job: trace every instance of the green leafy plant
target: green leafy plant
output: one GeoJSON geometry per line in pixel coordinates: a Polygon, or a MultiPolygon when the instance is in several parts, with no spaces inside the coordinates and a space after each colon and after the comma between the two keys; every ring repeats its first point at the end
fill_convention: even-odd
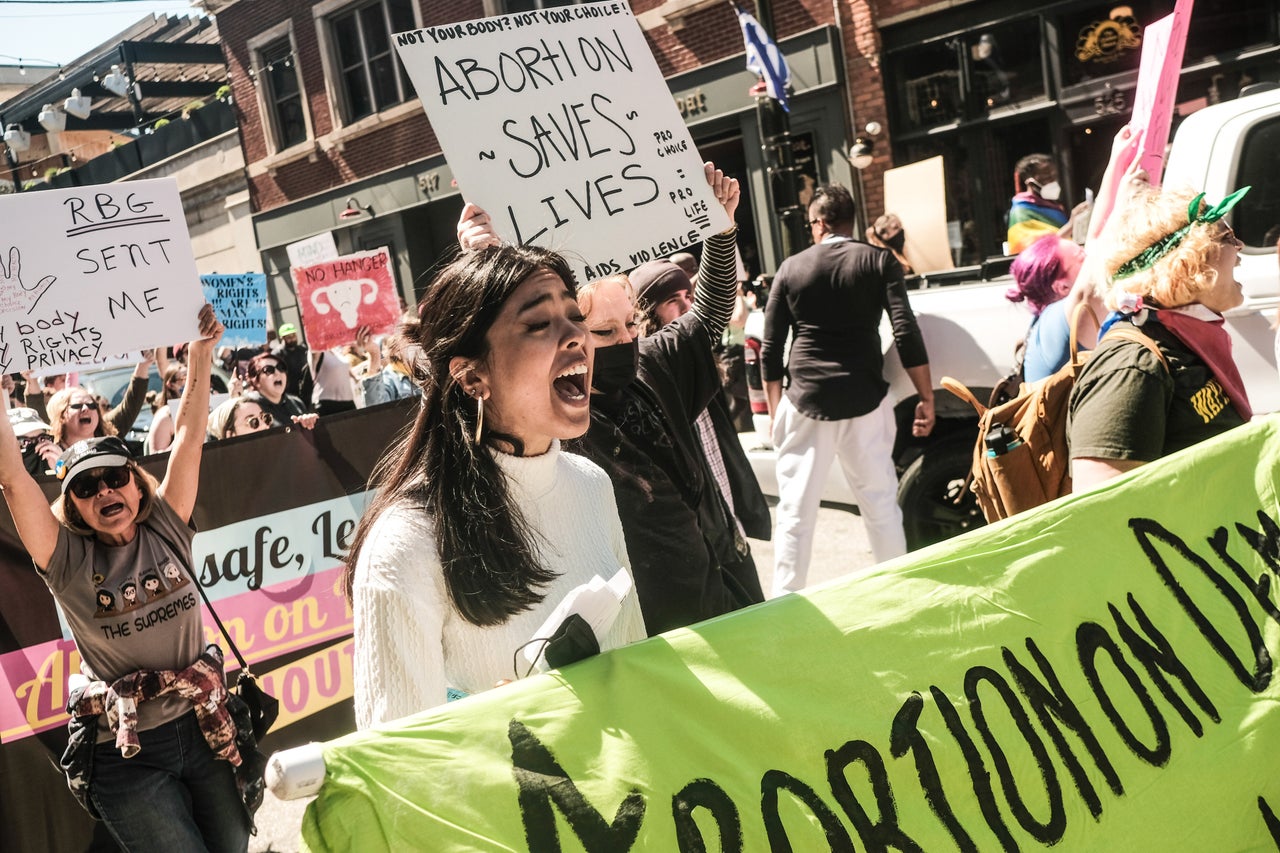
{"type": "Polygon", "coordinates": [[[197,99],[188,103],[183,107],[182,114],[184,118],[189,117],[190,113],[194,111],[202,108],[208,104],[204,99],[197,99]]]}
{"type": "Polygon", "coordinates": [[[214,94],[215,99],[222,100],[230,97],[232,91],[230,85],[224,84],[217,89],[214,94]]]}
{"type": "Polygon", "coordinates": [[[170,120],[166,118],[161,118],[156,121],[153,126],[153,130],[158,130],[170,124],[170,120]]]}

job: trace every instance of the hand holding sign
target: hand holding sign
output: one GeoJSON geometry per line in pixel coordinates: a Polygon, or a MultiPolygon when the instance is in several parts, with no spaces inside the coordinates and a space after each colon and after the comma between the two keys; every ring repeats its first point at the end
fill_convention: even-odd
{"type": "Polygon", "coordinates": [[[491,218],[485,211],[476,204],[468,202],[462,211],[457,228],[458,241],[463,251],[477,251],[488,246],[499,246],[502,242],[493,231],[491,218]]]}
{"type": "Polygon", "coordinates": [[[1145,178],[1146,173],[1141,170],[1141,160],[1138,155],[1144,135],[1143,131],[1136,131],[1129,125],[1123,125],[1117,133],[1113,141],[1112,152],[1099,189],[1090,221],[1087,242],[1091,242],[1100,236],[1106,223],[1112,214],[1131,194],[1132,188],[1129,184],[1139,171],[1145,178]]]}
{"type": "Polygon", "coordinates": [[[718,202],[722,205],[729,220],[732,224],[741,195],[739,181],[735,178],[729,177],[721,170],[717,169],[713,163],[705,162],[703,168],[709,186],[712,190],[718,202]]]}

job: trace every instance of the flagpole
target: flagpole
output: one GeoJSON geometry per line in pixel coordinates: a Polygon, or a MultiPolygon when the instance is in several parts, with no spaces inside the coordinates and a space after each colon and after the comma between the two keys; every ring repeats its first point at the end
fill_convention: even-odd
{"type": "MultiPolygon", "coordinates": [[[[752,91],[755,96],[757,121],[766,173],[766,182],[772,211],[781,222],[781,260],[806,248],[810,241],[805,223],[807,211],[800,203],[796,169],[791,141],[789,114],[768,92],[757,89],[752,91]]],[[[769,0],[754,0],[756,19],[767,33],[773,33],[772,11],[769,0]]],[[[737,14],[740,6],[733,0],[728,1],[737,14]]]]}

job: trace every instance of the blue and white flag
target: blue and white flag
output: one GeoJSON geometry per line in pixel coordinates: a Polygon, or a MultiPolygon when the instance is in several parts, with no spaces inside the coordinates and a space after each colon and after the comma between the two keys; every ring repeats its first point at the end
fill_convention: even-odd
{"type": "Polygon", "coordinates": [[[764,79],[769,95],[780,102],[783,109],[789,112],[786,90],[789,79],[789,70],[782,53],[755,18],[740,8],[736,8],[744,39],[748,69],[754,72],[764,79]]]}

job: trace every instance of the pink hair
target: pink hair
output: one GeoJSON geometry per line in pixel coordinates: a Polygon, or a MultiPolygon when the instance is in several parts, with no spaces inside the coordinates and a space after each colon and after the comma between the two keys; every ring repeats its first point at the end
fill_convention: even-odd
{"type": "Polygon", "coordinates": [[[1033,314],[1037,316],[1050,304],[1064,297],[1069,291],[1080,269],[1083,259],[1083,249],[1071,242],[1050,234],[1041,237],[1021,252],[1010,267],[1016,284],[1006,291],[1006,298],[1015,303],[1025,301],[1033,314]]]}

